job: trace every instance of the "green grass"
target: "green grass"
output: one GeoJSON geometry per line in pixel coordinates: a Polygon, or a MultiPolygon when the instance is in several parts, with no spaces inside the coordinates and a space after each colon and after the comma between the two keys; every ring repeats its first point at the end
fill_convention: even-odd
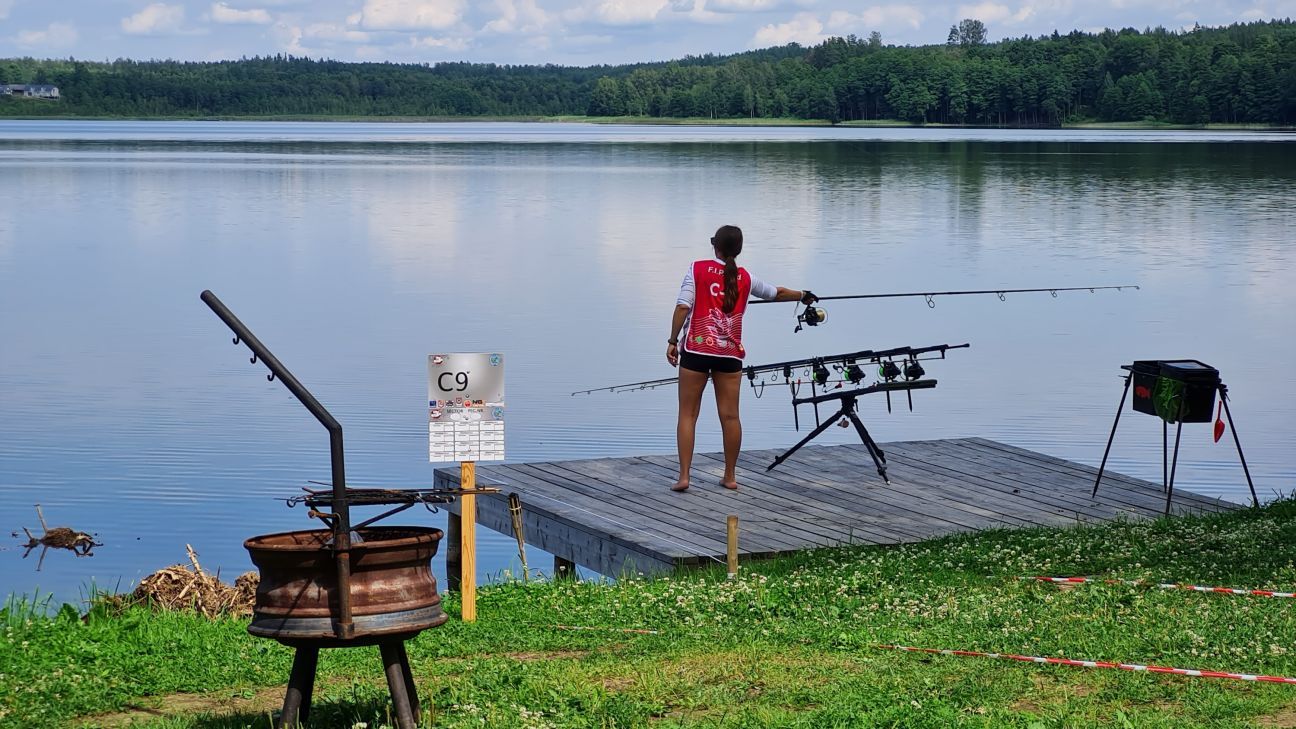
{"type": "MultiPolygon", "coordinates": [[[[822,550],[744,566],[740,579],[727,581],[721,569],[658,580],[627,578],[615,583],[505,582],[481,590],[476,624],[451,621],[408,644],[428,727],[848,727],[1187,727],[1296,726],[1296,686],[878,651],[878,642],[1296,676],[1296,604],[1292,600],[1173,591],[1123,585],[1084,585],[1066,589],[1012,578],[1032,574],[1085,575],[1289,590],[1296,584],[1296,501],[1282,501],[1261,509],[1222,516],[1059,529],[987,532],[904,546],[822,550]],[[611,628],[653,629],[657,635],[620,632],[611,628]]],[[[128,710],[140,726],[178,728],[270,727],[270,713],[281,700],[291,660],[289,649],[245,634],[246,620],[211,620],[132,609],[116,617],[99,608],[81,620],[72,607],[46,618],[38,601],[12,601],[0,615],[0,726],[126,726],[128,710]]],[[[375,648],[323,651],[312,726],[392,726],[375,648]]]]}

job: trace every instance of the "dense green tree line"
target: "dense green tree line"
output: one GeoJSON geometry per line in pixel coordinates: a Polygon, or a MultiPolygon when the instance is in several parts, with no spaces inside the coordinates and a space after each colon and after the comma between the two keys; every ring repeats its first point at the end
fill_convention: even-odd
{"type": "Polygon", "coordinates": [[[778,117],[842,120],[896,119],[920,123],[1053,126],[1073,120],[1126,121],[1153,120],[1187,124],[1223,123],[1296,124],[1296,22],[1284,20],[1173,32],[1162,29],[1083,32],[985,43],[986,27],[969,19],[953,26],[944,46],[885,46],[880,36],[833,38],[807,49],[795,44],[730,56],[691,57],[667,63],[582,67],[441,63],[433,65],[354,63],[279,56],[211,63],[0,59],[0,83],[57,83],[64,98],[58,102],[0,98],[0,115],[221,116],[258,115],[434,116],[542,116],[569,115],[737,118],[778,117]]]}

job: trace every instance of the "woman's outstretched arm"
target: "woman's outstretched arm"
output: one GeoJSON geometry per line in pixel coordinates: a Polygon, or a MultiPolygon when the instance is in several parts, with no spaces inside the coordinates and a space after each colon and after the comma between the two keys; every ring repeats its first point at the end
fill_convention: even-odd
{"type": "Polygon", "coordinates": [[[773,301],[779,302],[800,301],[807,304],[812,303],[817,299],[814,295],[807,290],[795,290],[779,286],[777,289],[777,293],[773,301]],[[809,301],[806,300],[808,294],[809,301]]]}

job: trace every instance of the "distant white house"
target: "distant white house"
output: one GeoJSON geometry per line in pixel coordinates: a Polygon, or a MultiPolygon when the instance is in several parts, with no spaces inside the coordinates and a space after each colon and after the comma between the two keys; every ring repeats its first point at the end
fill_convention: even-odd
{"type": "Polygon", "coordinates": [[[0,84],[0,95],[19,96],[30,98],[51,99],[56,100],[60,98],[60,93],[57,86],[50,84],[0,84]]]}

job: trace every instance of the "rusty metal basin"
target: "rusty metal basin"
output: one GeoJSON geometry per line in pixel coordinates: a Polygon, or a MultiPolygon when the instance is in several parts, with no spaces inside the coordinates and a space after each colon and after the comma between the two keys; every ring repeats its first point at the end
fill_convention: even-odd
{"type": "Polygon", "coordinates": [[[422,630],[441,625],[449,617],[443,612],[431,563],[443,534],[440,529],[421,527],[373,527],[357,530],[362,541],[352,543],[350,589],[354,636],[346,641],[338,640],[333,623],[337,615],[337,570],[332,549],[327,544],[333,533],[328,530],[312,530],[260,535],[243,542],[260,574],[252,622],[247,630],[253,635],[275,639],[287,645],[359,645],[411,637],[422,630]]]}

